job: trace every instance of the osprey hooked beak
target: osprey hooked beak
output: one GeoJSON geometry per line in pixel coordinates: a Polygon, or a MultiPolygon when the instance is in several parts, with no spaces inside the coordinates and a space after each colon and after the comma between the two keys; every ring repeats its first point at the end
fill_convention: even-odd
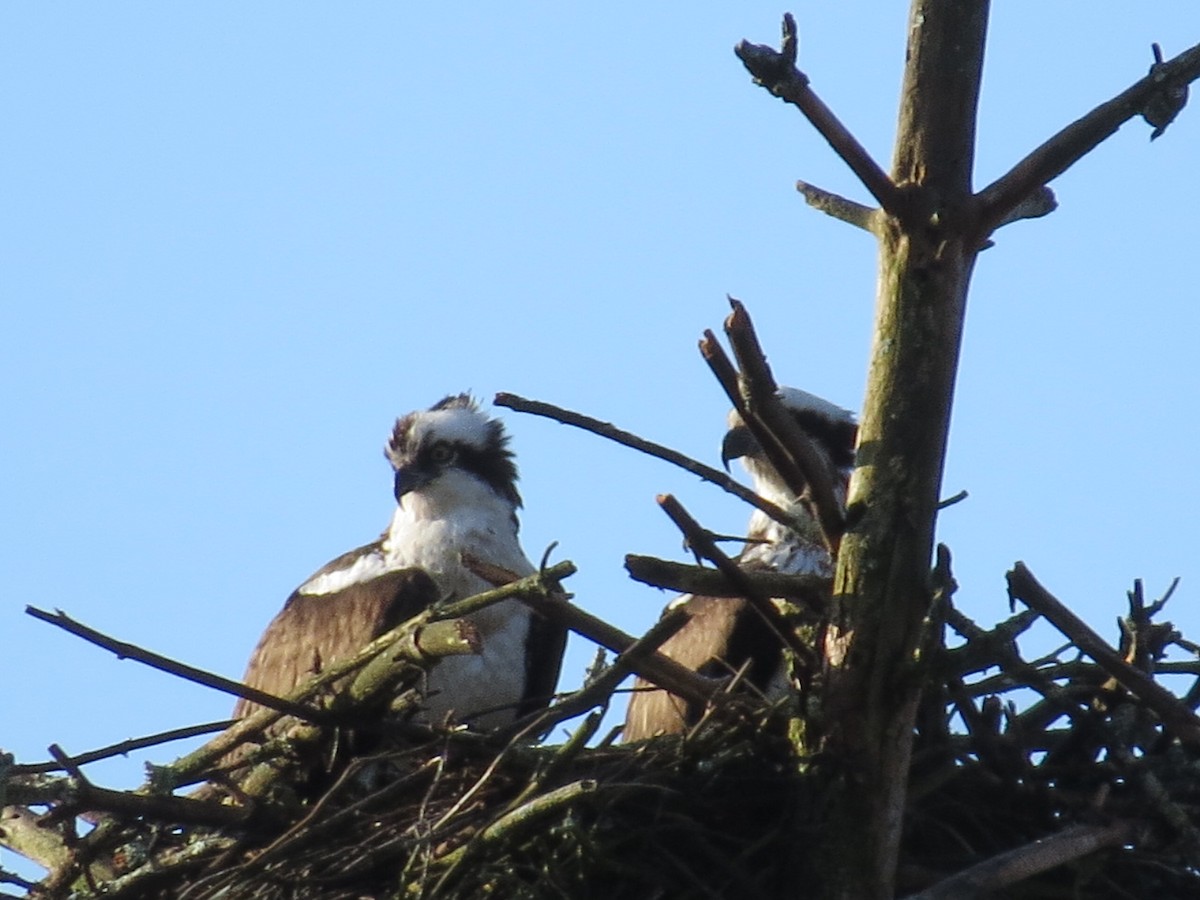
{"type": "Polygon", "coordinates": [[[402,505],[402,497],[407,494],[420,489],[433,481],[438,474],[414,462],[396,469],[394,479],[394,493],[397,503],[402,505]]]}
{"type": "Polygon", "coordinates": [[[721,449],[721,458],[724,468],[728,473],[731,460],[753,455],[759,451],[758,442],[745,424],[738,424],[728,430],[723,439],[721,449]]]}

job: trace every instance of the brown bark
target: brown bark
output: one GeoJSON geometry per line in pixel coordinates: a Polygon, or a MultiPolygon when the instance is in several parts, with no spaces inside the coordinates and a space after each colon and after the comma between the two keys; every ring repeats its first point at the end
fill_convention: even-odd
{"type": "Polygon", "coordinates": [[[833,780],[827,846],[827,896],[879,898],[892,897],[915,715],[922,682],[918,650],[930,598],[929,573],[941,477],[968,285],[977,250],[963,228],[970,206],[976,107],[988,10],[987,2],[949,3],[939,0],[915,0],[910,11],[908,52],[892,178],[904,197],[901,214],[879,217],[880,263],[875,329],[866,399],[860,428],[858,466],[851,483],[849,505],[853,526],[843,538],[834,588],[834,606],[826,640],[827,688],[824,698],[822,750],[838,769],[833,780]]]}

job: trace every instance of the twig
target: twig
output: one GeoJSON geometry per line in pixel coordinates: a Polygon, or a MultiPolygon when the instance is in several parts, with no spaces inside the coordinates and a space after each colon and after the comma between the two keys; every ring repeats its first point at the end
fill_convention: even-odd
{"type": "Polygon", "coordinates": [[[77,775],[70,778],[34,780],[15,779],[8,785],[9,801],[13,806],[50,805],[54,808],[44,817],[45,821],[59,820],[89,810],[121,816],[141,817],[151,821],[187,823],[202,825],[244,825],[253,819],[260,822],[267,817],[240,808],[175,796],[114,790],[97,786],[77,775]]]}
{"type": "Polygon", "coordinates": [[[545,402],[531,400],[509,393],[500,392],[493,399],[495,405],[547,418],[582,429],[673,464],[717,486],[761,510],[777,522],[786,526],[792,522],[786,512],[773,503],[753,492],[727,474],[662,445],[646,440],[613,425],[545,402]]]}
{"type": "Polygon", "coordinates": [[[104,884],[104,900],[139,900],[151,895],[152,887],[167,881],[179,885],[186,883],[186,876],[220,854],[236,846],[239,839],[220,835],[211,835],[198,838],[177,850],[168,851],[156,859],[153,865],[144,866],[104,884]]]}
{"type": "MultiPolygon", "coordinates": [[[[989,633],[959,611],[951,607],[947,612],[947,623],[969,642],[961,651],[970,653],[970,667],[960,667],[963,673],[998,666],[1014,680],[1035,690],[1061,713],[1067,715],[1077,725],[1086,721],[1088,711],[1063,688],[1056,684],[1037,668],[1023,659],[1015,646],[1015,637],[1032,623],[1033,618],[1014,616],[989,633]],[[982,648],[989,648],[988,652],[978,658],[974,655],[982,648]]],[[[958,654],[960,650],[953,650],[950,655],[958,654]]]]}
{"type": "MultiPolygon", "coordinates": [[[[679,592],[721,597],[740,597],[742,589],[720,571],[636,554],[628,554],[625,558],[625,566],[631,577],[646,584],[679,592]]],[[[742,570],[743,579],[763,595],[799,601],[820,614],[826,610],[832,579],[814,574],[787,574],[771,571],[742,570]]]]}
{"type": "Polygon", "coordinates": [[[806,645],[769,597],[762,594],[744,578],[739,566],[721,551],[702,528],[673,496],[668,494],[657,497],[659,505],[683,533],[692,549],[711,562],[731,581],[738,586],[740,595],[745,597],[752,608],[759,613],[784,646],[793,651],[801,664],[810,672],[816,671],[817,662],[812,649],[806,645]]]}
{"type": "MultiPolygon", "coordinates": [[[[705,331],[699,343],[701,354],[729,399],[768,455],[775,453],[770,459],[771,464],[776,466],[780,476],[788,486],[797,485],[800,489],[796,496],[803,492],[803,473],[786,455],[777,451],[774,438],[768,435],[760,422],[755,421],[745,412],[746,404],[742,396],[739,373],[710,329],[705,331]]],[[[792,529],[797,523],[790,518],[775,520],[792,529]]]]}
{"type": "Polygon", "coordinates": [[[1139,829],[1137,822],[1119,821],[1105,826],[1079,825],[1005,853],[1000,854],[946,879],[929,889],[909,896],[906,900],[958,900],[965,897],[979,897],[1023,881],[1042,872],[1073,861],[1102,849],[1121,845],[1133,839],[1139,829]]]}
{"type": "MultiPolygon", "coordinates": [[[[529,596],[519,598],[539,613],[615,653],[623,653],[638,643],[635,638],[572,604],[553,597],[547,598],[529,596]]],[[[720,690],[722,682],[702,676],[663,654],[655,652],[630,667],[634,673],[666,690],[700,706],[707,705],[720,690]]]]}
{"type": "MultiPolygon", "coordinates": [[[[603,718],[605,710],[597,709],[591,712],[562,745],[558,747],[541,770],[534,773],[520,793],[511,801],[505,805],[498,816],[493,816],[494,820],[512,811],[534,797],[543,788],[557,780],[559,775],[577,758],[597,732],[603,718]]],[[[612,682],[613,688],[620,681],[612,682]]]]}
{"type": "Polygon", "coordinates": [[[543,794],[500,818],[485,829],[469,843],[441,858],[438,863],[449,868],[447,876],[462,862],[467,855],[502,840],[515,840],[539,825],[548,816],[557,813],[580,798],[597,790],[597,782],[590,780],[581,780],[543,794]]]}
{"type": "Polygon", "coordinates": [[[953,495],[938,502],[937,510],[941,511],[968,499],[969,495],[968,491],[964,489],[953,495]]]}
{"type": "MultiPolygon", "coordinates": [[[[72,765],[80,766],[149,747],[223,730],[231,725],[235,720],[220,721],[185,727],[140,738],[130,739],[68,758],[72,765]]],[[[46,773],[65,770],[63,765],[56,761],[27,764],[14,764],[10,770],[13,775],[46,773]]]]}
{"type": "MultiPolygon", "coordinates": [[[[640,641],[567,601],[568,596],[549,589],[519,593],[517,598],[545,617],[618,654],[624,654],[636,647],[640,641]]],[[[643,648],[627,658],[631,671],[693,702],[706,705],[722,684],[700,675],[663,655],[643,648]]],[[[468,554],[463,554],[462,561],[471,570],[486,581],[511,587],[519,582],[515,573],[480,560],[468,554]]],[[[542,570],[547,582],[558,567],[542,570]]]]}
{"type": "Polygon", "coordinates": [[[1000,219],[996,224],[996,229],[1020,220],[1044,217],[1057,209],[1058,205],[1056,197],[1052,189],[1047,186],[1043,185],[1028,195],[1000,219]]]}
{"type": "Polygon", "coordinates": [[[1119,129],[1126,121],[1142,112],[1156,95],[1176,85],[1186,84],[1200,77],[1200,44],[1165,63],[1112,99],[1098,106],[1054,135],[1020,161],[1009,171],[976,195],[977,222],[976,229],[981,236],[986,236],[1008,217],[1025,199],[1046,185],[1119,129]]]}
{"type": "Polygon", "coordinates": [[[120,659],[130,659],[198,684],[206,686],[312,722],[329,722],[328,714],[312,707],[280,698],[249,686],[171,659],[133,644],[113,638],[74,620],[60,610],[52,613],[27,605],[25,612],[40,621],[49,623],[113,653],[120,659]]]}
{"type": "Polygon", "coordinates": [[[815,508],[816,517],[830,552],[835,556],[845,525],[845,516],[834,486],[834,475],[825,457],[784,408],[778,397],[778,387],[762,350],[749,315],[742,302],[730,297],[732,311],[725,321],[725,330],[740,367],[738,408],[773,465],[798,497],[807,494],[815,508]],[[793,470],[798,470],[802,482],[795,483],[793,470]],[[756,419],[764,428],[755,428],[756,419]]]}
{"type": "Polygon", "coordinates": [[[401,777],[389,782],[385,786],[326,816],[322,815],[336,794],[339,787],[360,772],[363,766],[378,765],[378,761],[365,758],[356,761],[357,765],[348,766],[335,785],[330,788],[304,817],[293,825],[242,867],[242,871],[262,867],[267,863],[307,846],[353,824],[354,820],[369,806],[379,806],[392,798],[401,796],[414,782],[431,774],[441,763],[440,758],[434,757],[424,761],[419,767],[401,777]]]}
{"type": "Polygon", "coordinates": [[[1017,562],[1007,575],[1009,596],[1020,600],[1044,616],[1120,683],[1156,713],[1164,724],[1174,731],[1179,739],[1200,747],[1200,719],[1181,701],[1143,672],[1129,664],[1097,634],[1042,586],[1023,563],[1017,562]]]}
{"type": "Polygon", "coordinates": [[[795,19],[788,13],[783,17],[781,52],[768,46],[753,44],[743,40],[735,48],[735,52],[757,83],[774,95],[798,108],[857,176],[883,209],[895,217],[903,214],[902,195],[888,176],[864,148],[811,89],[808,77],[796,68],[798,40],[795,19]]]}
{"type": "Polygon", "coordinates": [[[554,705],[530,716],[530,722],[524,725],[518,721],[512,729],[522,734],[545,734],[557,724],[581,714],[599,705],[607,703],[618,686],[629,674],[642,668],[647,658],[656,653],[659,648],[687,624],[691,617],[684,608],[669,611],[643,635],[617,656],[612,664],[601,675],[581,689],[570,694],[554,705]]]}
{"type": "Polygon", "coordinates": [[[878,231],[878,223],[879,209],[856,202],[798,179],[795,186],[797,191],[801,193],[808,205],[832,217],[874,234],[878,231]]]}

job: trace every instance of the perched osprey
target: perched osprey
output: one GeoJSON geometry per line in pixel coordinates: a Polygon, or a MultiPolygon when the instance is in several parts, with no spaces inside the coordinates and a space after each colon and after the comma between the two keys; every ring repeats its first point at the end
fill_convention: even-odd
{"type": "MultiPolygon", "coordinates": [[[[263,634],[249,661],[243,681],[275,695],[286,695],[301,682],[440,599],[462,599],[494,587],[463,565],[462,553],[523,577],[536,571],[519,546],[517,471],[502,424],[481,412],[474,398],[462,393],[398,419],[384,453],[394,469],[397,507],[381,539],[335,558],[296,589],[263,634]]],[[[536,615],[518,600],[507,600],[471,616],[483,646],[480,655],[452,656],[438,661],[429,671],[424,689],[425,718],[433,723],[448,717],[486,729],[501,726],[549,702],[558,677],[566,636],[565,630],[536,615]]],[[[242,699],[233,710],[241,718],[258,707],[242,699]]]]}
{"type": "MultiPolygon", "coordinates": [[[[693,615],[689,623],[661,647],[661,652],[691,669],[713,676],[727,675],[747,666],[746,681],[769,696],[780,694],[786,682],[780,641],[745,599],[684,595],[671,602],[669,609],[684,607],[693,615]]],[[[797,574],[832,575],[833,563],[813,514],[783,482],[736,411],[731,411],[722,449],[722,460],[741,458],[758,494],[792,513],[799,520],[799,528],[784,527],[756,508],[750,519],[747,546],[737,558],[741,566],[797,574]]],[[[783,387],[778,394],[784,406],[823,453],[834,475],[835,488],[842,504],[854,457],[857,428],[853,414],[805,391],[783,387]]],[[[700,712],[678,697],[639,679],[629,704],[623,738],[627,743],[660,734],[681,732],[695,722],[700,712]]]]}

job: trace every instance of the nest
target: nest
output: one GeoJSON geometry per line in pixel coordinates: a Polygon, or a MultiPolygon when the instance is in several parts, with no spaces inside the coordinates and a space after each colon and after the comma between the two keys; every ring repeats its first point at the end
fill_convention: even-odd
{"type": "MultiPolygon", "coordinates": [[[[820,896],[823,806],[831,780],[844,775],[837,762],[797,751],[797,709],[726,694],[691,733],[624,746],[595,742],[601,712],[593,711],[561,746],[530,744],[516,734],[488,735],[405,726],[389,749],[336,762],[301,786],[284,774],[279,789],[241,806],[202,801],[228,817],[224,822],[182,824],[148,805],[108,813],[92,833],[71,843],[75,856],[31,891],[44,897],[146,897],[164,900],[400,897],[423,898],[771,898],[794,895],[798,883],[820,896]]],[[[946,601],[940,609],[949,638],[929,649],[931,679],[918,718],[898,879],[900,893],[929,897],[974,895],[970,880],[1002,866],[1044,867],[1003,896],[1048,898],[1191,897],[1200,895],[1200,754],[1196,742],[1163,722],[1164,715],[1070,645],[1041,659],[1023,659],[1017,640],[1042,614],[1030,609],[983,630],[946,601]],[[1071,839],[1094,842],[1094,852],[1063,852],[1058,864],[1037,863],[1038,848],[1064,847],[1071,839]],[[1004,698],[1015,691],[1032,698],[1021,706],[1004,698]]],[[[1162,603],[1146,605],[1138,588],[1122,621],[1121,659],[1140,672],[1196,672],[1196,663],[1161,663],[1169,644],[1197,649],[1154,617],[1162,603]]],[[[44,805],[65,835],[79,810],[112,798],[75,775],[72,792],[44,805]]],[[[1185,710],[1198,703],[1200,688],[1193,687],[1179,703],[1185,710]]],[[[33,778],[16,768],[9,791],[33,778]]]]}

